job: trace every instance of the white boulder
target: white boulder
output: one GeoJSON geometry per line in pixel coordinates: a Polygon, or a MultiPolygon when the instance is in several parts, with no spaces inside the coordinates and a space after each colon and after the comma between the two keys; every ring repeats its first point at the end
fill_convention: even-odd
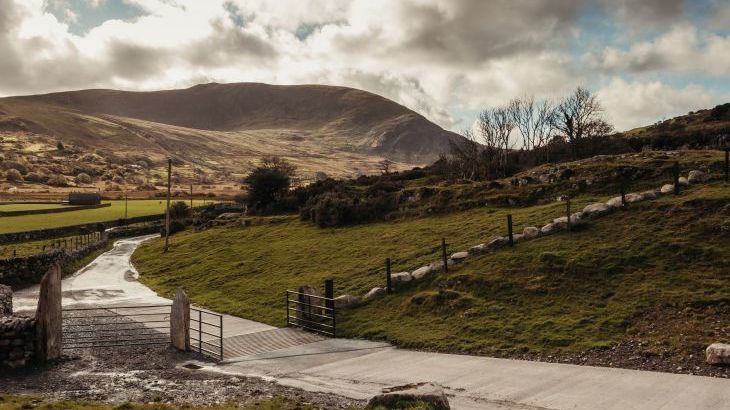
{"type": "Polygon", "coordinates": [[[470,255],[476,255],[483,254],[488,252],[488,248],[486,243],[483,243],[470,247],[468,251],[470,255]]]}
{"type": "Polygon", "coordinates": [[[500,248],[508,244],[509,242],[508,238],[506,237],[497,237],[489,242],[487,245],[488,250],[492,250],[500,248]]]}
{"type": "Polygon", "coordinates": [[[557,225],[553,223],[549,223],[543,226],[542,226],[540,230],[541,234],[546,235],[547,235],[551,234],[560,230],[560,226],[557,225]]]}
{"type": "Polygon", "coordinates": [[[453,254],[452,254],[450,258],[450,261],[456,264],[464,262],[467,258],[468,258],[469,254],[468,252],[457,252],[453,254]]]}
{"type": "Polygon", "coordinates": [[[730,364],[730,344],[720,343],[713,343],[706,348],[706,360],[708,364],[717,365],[730,364]]]}
{"type": "Polygon", "coordinates": [[[537,227],[531,226],[532,227],[527,227],[524,229],[522,234],[525,240],[526,239],[527,240],[535,238],[540,235],[540,231],[537,227]]]}
{"type": "Polygon", "coordinates": [[[688,177],[688,182],[693,183],[699,183],[708,181],[710,179],[710,175],[702,171],[698,170],[693,170],[689,172],[688,177]]]}
{"type": "Polygon", "coordinates": [[[657,191],[655,190],[649,190],[647,191],[641,192],[640,195],[642,195],[643,199],[648,200],[652,199],[656,199],[658,196],[657,191]]]}
{"type": "Polygon", "coordinates": [[[688,186],[690,184],[687,178],[685,177],[680,177],[679,180],[679,185],[684,186],[688,186]]]}
{"type": "Polygon", "coordinates": [[[669,194],[673,192],[674,190],[674,185],[672,184],[665,184],[660,188],[660,192],[663,194],[669,194]]]}
{"type": "Polygon", "coordinates": [[[422,267],[417,269],[411,273],[412,278],[415,280],[419,280],[423,278],[432,272],[432,270],[431,266],[424,266],[422,267]]]}
{"type": "Polygon", "coordinates": [[[639,202],[645,199],[645,197],[640,193],[629,193],[625,195],[625,199],[626,203],[634,203],[639,202]]]}
{"type": "Polygon", "coordinates": [[[603,203],[594,203],[586,206],[583,210],[583,214],[587,216],[599,216],[610,212],[611,208],[607,205],[603,203]]]}
{"type": "Polygon", "coordinates": [[[408,272],[400,272],[391,275],[391,280],[395,283],[404,283],[409,282],[413,279],[412,275],[408,272]]]}
{"type": "Polygon", "coordinates": [[[380,287],[376,287],[372,289],[362,298],[367,301],[375,299],[383,296],[386,294],[386,290],[380,287]]]}
{"type": "Polygon", "coordinates": [[[621,208],[623,205],[621,196],[620,196],[609,199],[606,203],[606,205],[612,208],[621,208]]]}
{"type": "Polygon", "coordinates": [[[368,403],[366,408],[371,409],[376,409],[425,408],[433,410],[450,410],[451,408],[446,395],[441,387],[432,383],[420,383],[383,389],[382,393],[371,398],[368,403]]]}
{"type": "Polygon", "coordinates": [[[361,297],[347,294],[336,297],[334,300],[334,304],[336,308],[340,308],[347,307],[360,303],[362,299],[361,297]]]}

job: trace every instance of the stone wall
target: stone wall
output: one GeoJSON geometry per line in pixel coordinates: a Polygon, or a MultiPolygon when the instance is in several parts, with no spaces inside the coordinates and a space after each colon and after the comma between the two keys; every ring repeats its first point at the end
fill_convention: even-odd
{"type": "Polygon", "coordinates": [[[36,321],[34,317],[12,316],[0,316],[0,367],[18,367],[26,365],[29,361],[34,360],[36,356],[36,345],[37,341],[36,328],[36,321]]]}
{"type": "Polygon", "coordinates": [[[48,214],[69,212],[88,209],[95,209],[99,208],[110,207],[112,203],[104,203],[106,204],[93,205],[61,206],[59,208],[37,209],[24,210],[10,211],[0,211],[0,217],[18,216],[33,215],[48,214]]]}
{"type": "Polygon", "coordinates": [[[43,276],[56,261],[62,266],[72,263],[103,247],[107,242],[107,237],[103,235],[103,239],[73,250],[69,249],[54,249],[44,253],[23,257],[19,257],[0,260],[0,283],[10,286],[17,289],[39,283],[43,276]]]}

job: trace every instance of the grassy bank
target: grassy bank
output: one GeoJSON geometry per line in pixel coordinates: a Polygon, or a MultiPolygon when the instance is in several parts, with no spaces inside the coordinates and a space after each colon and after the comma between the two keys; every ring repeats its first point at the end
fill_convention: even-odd
{"type": "MultiPolygon", "coordinates": [[[[322,229],[293,217],[267,218],[258,226],[212,229],[198,233],[187,231],[173,236],[170,253],[162,254],[163,240],[155,240],[145,244],[133,255],[134,262],[140,271],[143,282],[165,295],[172,295],[177,286],[183,286],[196,303],[274,325],[282,325],[283,291],[307,284],[321,286],[325,279],[333,277],[337,294],[349,293],[362,294],[376,286],[384,286],[384,262],[387,257],[392,258],[394,272],[415,269],[425,264],[439,260],[441,237],[446,238],[452,253],[506,233],[506,215],[512,212],[515,230],[520,232],[524,226],[546,222],[564,213],[563,202],[527,208],[483,208],[450,214],[388,223],[379,223],[342,228],[322,229]]],[[[574,202],[576,210],[594,198],[582,198],[574,202]]]]}
{"type": "MultiPolygon", "coordinates": [[[[708,343],[730,336],[730,328],[714,324],[718,318],[727,324],[730,295],[730,235],[730,187],[717,184],[693,188],[678,197],[666,196],[658,200],[636,204],[593,223],[585,230],[542,238],[469,261],[454,271],[402,290],[395,295],[341,313],[338,328],[343,336],[385,339],[405,346],[444,351],[505,355],[579,352],[628,340],[644,341],[650,354],[699,355],[708,343]]],[[[133,257],[145,283],[169,296],[177,286],[183,286],[195,302],[228,313],[277,325],[283,325],[283,290],[307,283],[318,285],[326,278],[334,277],[337,294],[362,292],[383,282],[383,260],[387,255],[395,259],[395,270],[411,270],[438,257],[438,240],[447,236],[451,250],[462,250],[503,232],[506,212],[514,213],[515,227],[546,221],[562,212],[562,203],[519,209],[479,209],[442,216],[337,229],[319,229],[291,218],[272,219],[271,224],[244,228],[220,228],[198,233],[187,232],[173,237],[171,253],[162,255],[160,240],[144,245],[133,257]]],[[[576,202],[576,208],[594,198],[584,198],[576,202]]]]}

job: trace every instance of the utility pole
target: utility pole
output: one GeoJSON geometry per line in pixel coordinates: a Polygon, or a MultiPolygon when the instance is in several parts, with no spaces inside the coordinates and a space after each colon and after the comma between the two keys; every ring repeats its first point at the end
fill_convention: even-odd
{"type": "Polygon", "coordinates": [[[172,160],[168,158],[168,165],[167,188],[166,215],[165,220],[165,237],[164,252],[168,252],[169,248],[170,224],[170,209],[171,187],[171,174],[172,160]]]}

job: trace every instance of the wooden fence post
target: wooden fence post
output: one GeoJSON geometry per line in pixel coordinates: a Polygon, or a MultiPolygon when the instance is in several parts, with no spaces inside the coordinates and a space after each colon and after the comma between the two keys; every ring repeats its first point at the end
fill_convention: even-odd
{"type": "Polygon", "coordinates": [[[61,270],[59,264],[55,263],[45,274],[41,280],[40,285],[39,297],[36,312],[36,323],[37,321],[36,333],[37,339],[36,352],[39,359],[44,361],[56,359],[61,356],[62,342],[61,270]]]}
{"type": "MultiPolygon", "coordinates": [[[[171,344],[177,349],[181,351],[190,351],[190,303],[186,294],[182,288],[177,288],[171,309],[170,318],[170,330],[171,344]]],[[[202,322],[200,326],[202,329],[202,322]]],[[[202,338],[201,343],[202,346],[202,338]]]]}
{"type": "Polygon", "coordinates": [[[507,218],[508,238],[508,242],[510,246],[513,246],[514,244],[513,228],[512,215],[508,213],[507,218]]]}
{"type": "Polygon", "coordinates": [[[443,266],[444,272],[448,272],[447,253],[446,245],[446,241],[445,238],[442,238],[442,252],[443,266]]]}
{"type": "Polygon", "coordinates": [[[622,206],[626,206],[626,184],[623,180],[620,187],[621,199],[622,206]]]}
{"type": "Polygon", "coordinates": [[[674,194],[677,195],[680,193],[679,178],[680,171],[679,170],[679,163],[675,162],[673,167],[674,187],[674,194]]]}
{"type": "Polygon", "coordinates": [[[392,294],[392,290],[391,269],[391,259],[387,257],[386,262],[386,290],[388,294],[392,294]]]}

